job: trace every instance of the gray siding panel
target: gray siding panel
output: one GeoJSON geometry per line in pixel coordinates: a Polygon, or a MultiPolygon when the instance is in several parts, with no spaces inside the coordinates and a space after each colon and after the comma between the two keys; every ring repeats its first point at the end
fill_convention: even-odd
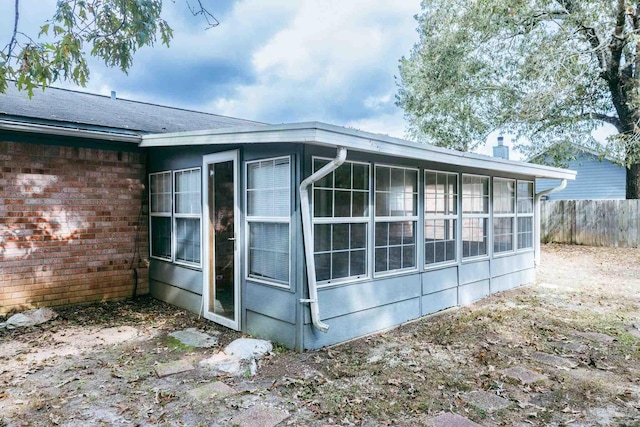
{"type": "Polygon", "coordinates": [[[201,295],[196,294],[183,289],[160,282],[154,280],[150,280],[150,294],[155,298],[168,303],[185,309],[194,313],[200,314],[201,311],[202,299],[201,295]]]}
{"type": "Polygon", "coordinates": [[[492,275],[494,277],[510,273],[514,271],[518,271],[533,267],[534,265],[534,254],[531,250],[530,252],[520,253],[509,256],[503,256],[493,259],[491,267],[492,275]]]}
{"type": "Polygon", "coordinates": [[[151,259],[149,269],[149,276],[150,280],[167,284],[183,289],[196,294],[202,295],[203,290],[202,287],[203,280],[202,271],[186,268],[178,265],[151,259]]]}
{"type": "Polygon", "coordinates": [[[489,295],[490,293],[490,284],[489,280],[483,280],[477,282],[464,285],[458,288],[458,304],[462,306],[466,305],[481,299],[489,295]]]}
{"type": "Polygon", "coordinates": [[[453,266],[451,267],[429,271],[422,273],[422,294],[425,295],[454,287],[458,285],[458,266],[453,266]]]}
{"type": "Polygon", "coordinates": [[[295,323],[296,313],[296,298],[295,294],[286,289],[282,289],[271,286],[254,283],[247,279],[244,298],[244,306],[246,310],[261,314],[293,324],[295,323]]]}
{"type": "MultiPolygon", "coordinates": [[[[613,199],[625,199],[626,183],[626,172],[625,168],[617,165],[608,160],[604,159],[600,161],[597,156],[586,153],[579,155],[576,159],[569,162],[568,168],[578,172],[576,179],[568,181],[566,188],[559,192],[548,195],[548,200],[568,200],[613,199]]],[[[540,191],[558,186],[560,180],[536,179],[536,191],[540,191]]]]}
{"type": "Polygon", "coordinates": [[[535,269],[533,268],[528,269],[503,275],[492,279],[491,284],[491,289],[492,293],[499,292],[535,282],[535,269]]]}
{"type": "MultiPolygon", "coordinates": [[[[383,306],[418,297],[421,291],[420,274],[412,274],[387,278],[341,286],[322,288],[318,291],[319,296],[321,317],[324,320],[360,311],[383,306]]],[[[305,317],[306,323],[311,322],[307,313],[305,317]]]]}
{"type": "Polygon", "coordinates": [[[458,305],[458,288],[453,288],[430,294],[422,297],[422,316],[440,311],[449,308],[454,307],[458,305]]]}
{"type": "Polygon", "coordinates": [[[295,348],[295,325],[290,323],[286,322],[248,310],[247,309],[245,322],[246,326],[246,331],[250,334],[254,336],[270,340],[289,348],[295,348]]]}
{"type": "Polygon", "coordinates": [[[420,302],[418,297],[393,304],[352,313],[347,315],[324,320],[330,327],[327,333],[318,332],[312,325],[304,325],[304,347],[308,349],[319,348],[389,328],[420,317],[420,302]]]}
{"type": "Polygon", "coordinates": [[[481,261],[464,263],[460,265],[459,276],[459,285],[476,282],[481,280],[488,279],[490,276],[489,260],[485,260],[481,261]]]}

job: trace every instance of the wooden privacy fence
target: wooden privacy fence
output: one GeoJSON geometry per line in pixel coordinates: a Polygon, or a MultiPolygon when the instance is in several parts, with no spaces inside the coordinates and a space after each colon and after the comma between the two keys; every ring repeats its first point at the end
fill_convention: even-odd
{"type": "Polygon", "coordinates": [[[640,200],[556,200],[556,201],[541,201],[541,242],[546,243],[552,242],[596,246],[627,247],[640,247],[640,200]]]}

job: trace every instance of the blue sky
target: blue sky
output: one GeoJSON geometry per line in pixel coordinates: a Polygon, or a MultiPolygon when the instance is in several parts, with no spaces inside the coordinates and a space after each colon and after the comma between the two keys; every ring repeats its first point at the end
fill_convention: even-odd
{"type": "MultiPolygon", "coordinates": [[[[105,67],[96,60],[90,60],[91,76],[85,91],[107,95],[114,89],[118,97],[186,108],[272,123],[295,122],[315,120],[403,138],[406,127],[402,112],[395,104],[396,82],[399,58],[408,54],[418,38],[414,16],[420,12],[420,0],[271,0],[201,1],[221,21],[218,27],[207,30],[203,18],[192,16],[185,0],[164,1],[164,17],[174,29],[174,38],[169,49],[159,44],[139,51],[128,74],[105,67]]],[[[54,12],[55,0],[21,0],[21,26],[26,33],[37,34],[37,29],[54,12]]],[[[13,2],[1,1],[0,6],[0,44],[8,39],[13,2]]],[[[489,146],[480,152],[490,154],[489,146]]]]}

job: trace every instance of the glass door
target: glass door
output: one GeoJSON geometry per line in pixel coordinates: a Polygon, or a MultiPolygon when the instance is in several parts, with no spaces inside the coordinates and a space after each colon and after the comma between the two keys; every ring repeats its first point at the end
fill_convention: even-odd
{"type": "Polygon", "coordinates": [[[205,236],[204,287],[203,291],[204,305],[204,317],[236,330],[240,329],[239,313],[240,309],[239,251],[238,208],[238,151],[204,155],[203,164],[203,190],[203,203],[206,217],[204,230],[205,236]]]}

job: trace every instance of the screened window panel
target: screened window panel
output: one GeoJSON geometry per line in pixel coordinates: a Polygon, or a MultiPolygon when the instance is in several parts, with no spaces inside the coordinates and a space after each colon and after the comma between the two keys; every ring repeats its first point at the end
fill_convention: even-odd
{"type": "Polygon", "coordinates": [[[286,217],[290,216],[290,162],[289,158],[281,158],[247,163],[247,208],[249,216],[260,217],[286,217]]]}
{"type": "Polygon", "coordinates": [[[376,222],[375,231],[375,272],[386,272],[398,270],[403,270],[415,268],[416,264],[415,253],[416,255],[415,244],[415,229],[416,223],[413,221],[404,221],[402,222],[376,222]]]}
{"type": "Polygon", "coordinates": [[[517,188],[517,213],[533,213],[534,209],[533,205],[534,201],[533,188],[534,186],[533,182],[522,181],[518,181],[517,188]]]}
{"type": "Polygon", "coordinates": [[[425,220],[425,263],[428,265],[446,262],[451,262],[456,260],[456,219],[434,219],[432,220],[425,220]]]}
{"type": "Polygon", "coordinates": [[[463,213],[472,214],[489,214],[489,178],[486,177],[463,175],[462,198],[463,213]]]}
{"type": "MultiPolygon", "coordinates": [[[[313,208],[314,218],[362,218],[368,216],[369,198],[369,165],[346,162],[333,172],[313,184],[314,192],[313,208]]],[[[329,162],[321,159],[314,159],[314,172],[329,162]]]]}
{"type": "Polygon", "coordinates": [[[433,171],[425,171],[425,214],[430,216],[439,215],[457,215],[457,199],[458,195],[457,182],[457,174],[433,171]]]}
{"type": "Polygon", "coordinates": [[[171,259],[171,217],[161,217],[151,216],[151,256],[167,259],[171,259]]]}
{"type": "Polygon", "coordinates": [[[493,242],[494,252],[498,253],[512,251],[513,249],[514,226],[513,217],[499,217],[493,219],[493,242]]]}
{"type": "Polygon", "coordinates": [[[366,257],[367,235],[367,223],[346,223],[344,224],[314,224],[314,248],[316,267],[316,281],[321,282],[328,282],[338,279],[366,275],[367,267],[366,257]]]}
{"type": "Polygon", "coordinates": [[[171,197],[171,172],[165,172],[163,173],[153,174],[149,176],[150,184],[151,213],[164,213],[169,214],[172,212],[171,197]]]}
{"type": "Polygon", "coordinates": [[[200,223],[200,218],[175,218],[176,230],[176,260],[190,263],[199,264],[200,262],[200,246],[201,242],[200,223]]]}
{"type": "Polygon", "coordinates": [[[494,179],[493,200],[493,210],[494,214],[510,214],[515,213],[515,180],[494,179]]]}
{"type": "Polygon", "coordinates": [[[256,222],[249,224],[249,248],[248,252],[249,264],[249,274],[251,277],[268,279],[284,283],[288,283],[289,279],[289,223],[272,223],[256,222]]]}
{"type": "Polygon", "coordinates": [[[519,249],[533,248],[533,217],[519,217],[518,220],[518,240],[517,244],[519,249]]]}
{"type": "Polygon", "coordinates": [[[487,255],[487,229],[488,219],[484,218],[463,218],[462,223],[462,233],[463,253],[463,257],[472,257],[487,255]]]}
{"type": "Polygon", "coordinates": [[[409,169],[381,166],[376,166],[376,191],[375,210],[376,216],[389,216],[406,217],[417,216],[417,171],[409,169]]]}
{"type": "Polygon", "coordinates": [[[190,214],[199,215],[201,211],[201,204],[200,200],[201,192],[201,180],[200,169],[192,169],[194,170],[176,171],[175,174],[175,212],[178,214],[190,214]]]}

